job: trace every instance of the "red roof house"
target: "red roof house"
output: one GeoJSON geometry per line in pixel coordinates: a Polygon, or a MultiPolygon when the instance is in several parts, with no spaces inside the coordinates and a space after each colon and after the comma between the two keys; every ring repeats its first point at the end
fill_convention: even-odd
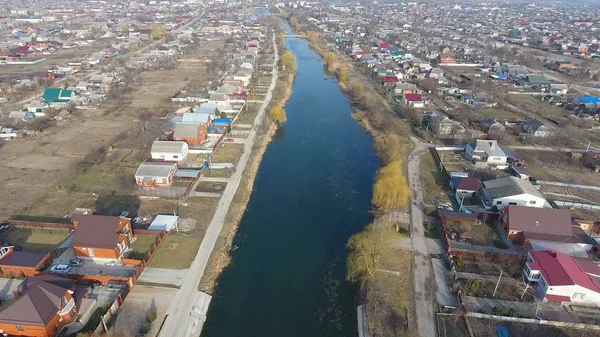
{"type": "Polygon", "coordinates": [[[381,42],[379,45],[380,48],[382,49],[386,49],[391,47],[392,45],[389,43],[385,42],[381,42]]]}
{"type": "Polygon", "coordinates": [[[528,253],[527,261],[523,269],[523,274],[526,279],[534,284],[535,297],[543,301],[556,302],[562,303],[569,302],[587,306],[600,306],[600,284],[597,277],[600,277],[600,267],[596,262],[582,260],[551,250],[543,251],[532,251],[528,253]]]}

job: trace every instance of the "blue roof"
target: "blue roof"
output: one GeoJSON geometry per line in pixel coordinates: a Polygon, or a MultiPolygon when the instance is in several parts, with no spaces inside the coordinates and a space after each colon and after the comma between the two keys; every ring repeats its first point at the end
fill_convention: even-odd
{"type": "Polygon", "coordinates": [[[585,104],[600,103],[600,99],[599,97],[591,96],[580,96],[576,98],[577,103],[581,104],[585,104]]]}
{"type": "Polygon", "coordinates": [[[231,119],[223,118],[219,118],[221,119],[215,119],[213,120],[213,124],[229,124],[231,123],[231,119]]]}

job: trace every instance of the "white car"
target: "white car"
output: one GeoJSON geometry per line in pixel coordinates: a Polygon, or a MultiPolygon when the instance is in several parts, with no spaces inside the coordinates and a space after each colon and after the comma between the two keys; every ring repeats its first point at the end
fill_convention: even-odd
{"type": "Polygon", "coordinates": [[[69,265],[65,264],[57,264],[59,265],[54,265],[50,268],[50,272],[55,273],[63,274],[67,274],[70,270],[71,268],[69,265]]]}

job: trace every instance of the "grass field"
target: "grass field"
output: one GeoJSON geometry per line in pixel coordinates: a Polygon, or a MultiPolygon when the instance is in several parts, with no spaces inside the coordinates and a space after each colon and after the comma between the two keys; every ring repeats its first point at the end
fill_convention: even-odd
{"type": "Polygon", "coordinates": [[[219,147],[215,153],[212,158],[212,162],[217,163],[237,163],[242,154],[244,148],[243,144],[228,143],[224,143],[219,147]]]}
{"type": "MultiPolygon", "coordinates": [[[[411,270],[412,256],[410,252],[394,248],[392,241],[384,243],[385,247],[382,251],[379,269],[393,271],[399,271],[400,275],[382,271],[378,271],[366,280],[366,291],[366,299],[370,333],[379,336],[411,336],[410,330],[411,326],[410,322],[413,318],[412,280],[411,270]]],[[[389,238],[402,239],[400,233],[392,232],[389,238]]]]}
{"type": "Polygon", "coordinates": [[[49,229],[37,229],[33,230],[31,229],[13,228],[2,235],[2,240],[6,243],[13,245],[22,245],[24,251],[41,252],[50,252],[54,250],[56,246],[65,240],[71,232],[67,230],[49,229]]]}
{"type": "Polygon", "coordinates": [[[225,188],[227,185],[227,183],[223,182],[201,181],[200,181],[196,187],[196,191],[201,192],[222,192],[225,188]]]}
{"type": "Polygon", "coordinates": [[[83,174],[77,174],[72,181],[71,188],[76,191],[86,193],[106,194],[118,191],[119,193],[123,193],[126,186],[132,187],[133,183],[133,178],[137,169],[131,168],[124,168],[120,167],[116,168],[102,167],[91,167],[83,174]]]}
{"type": "Polygon", "coordinates": [[[420,173],[421,183],[424,195],[424,199],[427,204],[433,205],[437,199],[443,202],[447,202],[451,201],[446,192],[448,182],[444,174],[438,169],[436,161],[431,153],[429,152],[422,157],[420,168],[420,173]]]}
{"type": "Polygon", "coordinates": [[[131,247],[131,250],[128,257],[129,259],[144,260],[147,252],[151,250],[152,244],[156,242],[156,236],[148,235],[136,235],[135,241],[131,247]]]}
{"type": "Polygon", "coordinates": [[[175,269],[184,269],[189,267],[195,256],[201,242],[203,238],[173,234],[169,234],[165,239],[160,248],[158,249],[150,262],[149,267],[175,269]]]}

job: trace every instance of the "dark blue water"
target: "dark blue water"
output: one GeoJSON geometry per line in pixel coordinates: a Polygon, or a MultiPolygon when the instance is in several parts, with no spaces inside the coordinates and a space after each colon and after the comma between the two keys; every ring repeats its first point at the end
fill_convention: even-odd
{"type": "Polygon", "coordinates": [[[369,215],[373,176],[380,164],[373,152],[370,137],[351,117],[351,109],[347,98],[333,80],[326,80],[321,57],[311,50],[306,40],[290,39],[286,46],[297,58],[298,67],[292,95],[286,107],[288,121],[269,146],[263,158],[247,210],[241,222],[234,244],[240,247],[233,254],[231,265],[223,272],[209,311],[203,334],[206,337],[239,337],[244,336],[281,337],[356,336],[356,289],[345,281],[346,242],[351,235],[361,230],[371,220],[369,215]]]}

